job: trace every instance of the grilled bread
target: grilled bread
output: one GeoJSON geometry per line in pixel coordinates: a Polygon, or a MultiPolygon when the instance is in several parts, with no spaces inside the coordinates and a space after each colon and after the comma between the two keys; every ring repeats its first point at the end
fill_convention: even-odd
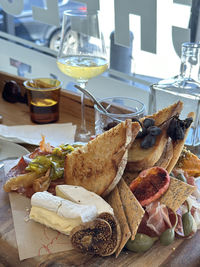
{"type": "Polygon", "coordinates": [[[179,101],[179,102],[176,103],[154,114],[141,119],[141,123],[145,118],[153,118],[155,121],[155,126],[159,126],[162,130],[161,135],[157,136],[155,145],[147,149],[141,148],[141,143],[143,139],[144,138],[139,138],[135,140],[129,150],[128,155],[127,171],[135,172],[136,171],[140,171],[146,169],[155,165],[158,161],[163,153],[164,150],[166,146],[168,140],[167,131],[168,125],[168,121],[172,116],[180,114],[181,111],[183,107],[183,103],[179,101]],[[161,123],[166,122],[163,124],[161,123]]]}
{"type": "Polygon", "coordinates": [[[156,163],[154,166],[158,166],[163,168],[166,169],[169,164],[169,163],[172,159],[174,155],[173,148],[173,142],[170,137],[169,139],[168,137],[168,140],[162,154],[160,158],[156,163]]]}
{"type": "Polygon", "coordinates": [[[78,148],[71,153],[67,155],[65,162],[65,173],[64,175],[66,184],[74,185],[78,185],[83,187],[90,191],[94,192],[99,195],[104,196],[110,193],[119,181],[121,178],[125,168],[127,162],[128,154],[128,149],[135,138],[141,126],[136,122],[132,123],[131,120],[127,120],[121,123],[100,135],[81,148],[78,148]]]}

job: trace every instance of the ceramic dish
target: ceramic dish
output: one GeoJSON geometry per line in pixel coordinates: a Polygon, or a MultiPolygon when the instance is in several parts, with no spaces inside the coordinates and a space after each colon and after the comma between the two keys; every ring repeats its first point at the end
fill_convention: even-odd
{"type": "Polygon", "coordinates": [[[20,157],[28,153],[29,153],[29,151],[23,147],[17,144],[7,141],[0,139],[0,160],[5,160],[11,158],[15,158],[20,157]]]}

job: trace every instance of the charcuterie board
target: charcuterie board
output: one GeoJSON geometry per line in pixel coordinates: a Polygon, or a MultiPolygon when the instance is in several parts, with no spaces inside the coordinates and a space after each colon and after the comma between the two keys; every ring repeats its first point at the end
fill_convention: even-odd
{"type": "MultiPolygon", "coordinates": [[[[157,243],[148,251],[142,254],[137,254],[124,249],[116,259],[114,255],[107,257],[103,257],[87,255],[79,252],[73,249],[68,251],[43,256],[39,256],[21,261],[19,259],[18,250],[16,241],[14,228],[9,198],[7,193],[3,192],[2,187],[3,179],[1,176],[0,185],[0,261],[3,266],[61,266],[137,266],[200,266],[200,230],[190,239],[178,239],[169,246],[163,246],[157,243]]],[[[16,121],[21,124],[30,124],[30,120],[27,106],[23,104],[14,104],[7,103],[0,98],[0,112],[4,118],[4,124],[11,125],[15,125],[16,121]]],[[[66,91],[62,93],[61,98],[67,99],[70,107],[66,108],[67,105],[61,106],[61,122],[73,121],[75,123],[80,123],[76,109],[80,102],[78,96],[66,91]]],[[[0,79],[4,80],[10,78],[20,81],[19,77],[10,77],[6,74],[1,74],[0,79]]],[[[93,111],[92,104],[88,101],[88,110],[93,111]]],[[[90,121],[90,125],[92,126],[93,120],[92,115],[89,115],[88,120],[90,121]]],[[[61,99],[61,104],[65,101],[61,99]]],[[[29,149],[33,149],[30,146],[29,149]]]]}

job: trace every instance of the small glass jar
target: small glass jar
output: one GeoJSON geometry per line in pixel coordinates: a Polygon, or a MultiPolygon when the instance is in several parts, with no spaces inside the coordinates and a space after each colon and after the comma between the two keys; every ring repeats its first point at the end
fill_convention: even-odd
{"type": "Polygon", "coordinates": [[[189,133],[185,144],[187,145],[189,149],[193,151],[194,153],[199,154],[200,144],[200,84],[200,44],[198,43],[182,43],[182,51],[180,69],[180,73],[176,76],[169,79],[162,80],[157,83],[153,84],[150,88],[149,109],[149,114],[154,113],[178,101],[182,101],[184,105],[183,110],[181,113],[181,118],[184,119],[186,118],[188,113],[192,111],[195,112],[195,119],[193,123],[189,133]]]}
{"type": "Polygon", "coordinates": [[[136,99],[127,97],[113,96],[115,97],[110,97],[102,99],[99,102],[101,103],[108,113],[103,112],[97,105],[94,105],[95,113],[95,134],[98,135],[116,125],[121,121],[125,121],[127,119],[132,119],[134,118],[139,119],[145,116],[146,114],[146,109],[144,104],[136,99]]]}

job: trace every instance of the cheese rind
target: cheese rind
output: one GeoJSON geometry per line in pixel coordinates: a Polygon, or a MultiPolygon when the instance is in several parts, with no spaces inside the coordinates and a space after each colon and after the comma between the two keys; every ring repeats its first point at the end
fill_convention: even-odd
{"type": "Polygon", "coordinates": [[[33,195],[31,199],[31,203],[32,207],[29,217],[34,220],[38,222],[61,232],[65,234],[69,234],[72,229],[79,224],[93,220],[97,215],[97,210],[95,205],[83,205],[77,204],[68,200],[55,196],[45,191],[43,192],[38,192],[33,195]]]}
{"type": "Polygon", "coordinates": [[[101,197],[95,193],[88,190],[80,186],[68,185],[57,185],[56,188],[56,195],[60,197],[78,204],[87,205],[95,205],[97,209],[97,213],[99,214],[103,212],[107,212],[113,215],[114,215],[114,213],[112,207],[101,197]]]}
{"type": "Polygon", "coordinates": [[[61,204],[62,199],[58,197],[53,198],[51,193],[45,191],[43,192],[38,192],[34,194],[33,195],[31,198],[31,205],[34,206],[41,207],[50,211],[56,212],[57,213],[58,208],[61,204]]]}
{"type": "Polygon", "coordinates": [[[58,215],[54,212],[40,207],[33,206],[31,209],[31,211],[29,217],[33,220],[39,223],[43,224],[64,234],[69,235],[71,230],[75,227],[81,224],[81,217],[77,218],[71,219],[73,218],[67,218],[67,219],[58,215]]]}

